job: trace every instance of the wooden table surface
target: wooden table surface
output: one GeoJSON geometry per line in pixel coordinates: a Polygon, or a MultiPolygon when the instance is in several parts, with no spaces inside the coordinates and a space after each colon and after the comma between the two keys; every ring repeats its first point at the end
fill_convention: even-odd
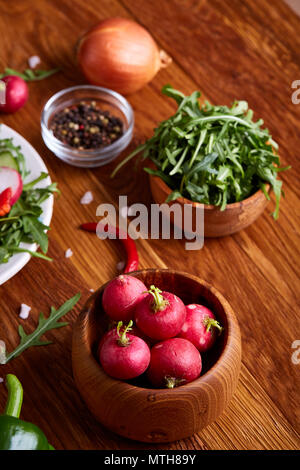
{"type": "MultiPolygon", "coordinates": [[[[6,341],[8,350],[12,350],[18,343],[17,327],[21,323],[28,332],[35,326],[40,310],[48,314],[50,305],[58,306],[78,291],[82,293],[81,301],[67,317],[70,326],[46,334],[54,344],[29,350],[0,369],[0,377],[12,372],[21,379],[25,392],[22,418],[35,423],[44,430],[52,444],[58,449],[299,449],[299,364],[292,362],[292,343],[300,338],[299,317],[299,194],[300,105],[292,104],[292,82],[300,77],[300,18],[281,0],[151,0],[106,0],[22,1],[7,2],[0,0],[1,49],[0,54],[1,71],[7,66],[20,70],[26,68],[29,56],[38,55],[42,60],[41,68],[61,67],[63,71],[48,79],[30,85],[30,99],[24,108],[15,114],[1,117],[1,121],[23,135],[37,150],[45,161],[53,181],[57,181],[62,194],[56,201],[51,226],[49,255],[55,260],[51,263],[34,258],[13,278],[0,287],[0,337],[6,341]],[[238,234],[220,239],[207,239],[202,251],[185,251],[183,240],[141,240],[137,242],[141,267],[167,267],[194,273],[214,285],[229,301],[240,323],[243,345],[243,358],[240,380],[235,396],[223,415],[198,435],[166,445],[146,445],[121,438],[104,429],[90,414],[76,389],[72,376],[71,359],[72,326],[89,293],[117,274],[116,265],[125,255],[117,242],[103,241],[78,229],[79,223],[96,219],[96,207],[103,202],[118,203],[118,195],[128,195],[129,204],[136,202],[152,203],[146,173],[126,167],[113,181],[109,176],[115,165],[89,170],[72,167],[58,160],[44,145],[40,132],[40,114],[43,105],[52,94],[68,86],[85,83],[74,62],[74,46],[79,36],[94,23],[110,16],[121,16],[136,19],[150,31],[160,46],[173,57],[172,65],[159,73],[149,85],[128,98],[135,111],[136,123],[131,149],[151,135],[154,127],[174,111],[173,102],[160,94],[162,86],[169,83],[186,93],[199,89],[215,104],[229,104],[236,99],[247,100],[256,117],[262,117],[279,145],[283,164],[291,164],[293,168],[282,176],[286,198],[282,200],[280,218],[276,223],[270,215],[271,205],[253,225],[238,234]],[[21,302],[32,305],[32,313],[27,321],[20,320],[18,313],[21,302]],[[87,189],[94,193],[94,201],[85,207],[78,202],[87,189]],[[67,259],[63,253],[70,247],[75,255],[67,259]]],[[[0,410],[4,407],[6,396],[5,386],[0,384],[0,410]]]]}

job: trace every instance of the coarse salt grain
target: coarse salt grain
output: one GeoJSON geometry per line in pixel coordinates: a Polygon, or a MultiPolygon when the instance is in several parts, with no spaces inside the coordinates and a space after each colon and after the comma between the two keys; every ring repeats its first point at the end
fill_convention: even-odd
{"type": "Polygon", "coordinates": [[[69,248],[65,251],[65,256],[66,258],[70,258],[73,254],[72,250],[69,248]]]}
{"type": "Polygon", "coordinates": [[[0,364],[5,364],[6,362],[6,345],[4,341],[2,340],[0,340],[0,364]]]}
{"type": "Polygon", "coordinates": [[[28,61],[29,67],[33,69],[34,68],[41,62],[40,58],[36,55],[32,56],[28,59],[28,61]]]}
{"type": "Polygon", "coordinates": [[[31,309],[31,307],[25,304],[21,304],[19,316],[22,319],[27,319],[29,315],[29,313],[31,309]]]}
{"type": "Polygon", "coordinates": [[[118,262],[116,266],[118,271],[122,271],[123,270],[125,266],[125,262],[123,261],[119,261],[121,262],[118,262]]]}
{"type": "Polygon", "coordinates": [[[30,310],[31,312],[31,307],[26,304],[21,304],[20,308],[19,317],[22,319],[27,319],[29,316],[30,310]]]}
{"type": "Polygon", "coordinates": [[[0,383],[3,383],[4,381],[4,380],[1,376],[0,378],[0,383]]]}
{"type": "Polygon", "coordinates": [[[85,205],[90,204],[93,200],[93,195],[91,191],[87,191],[82,197],[80,201],[80,203],[85,205]]]}
{"type": "Polygon", "coordinates": [[[94,289],[93,290],[92,288],[88,290],[93,293],[94,291],[95,293],[94,289]]]}

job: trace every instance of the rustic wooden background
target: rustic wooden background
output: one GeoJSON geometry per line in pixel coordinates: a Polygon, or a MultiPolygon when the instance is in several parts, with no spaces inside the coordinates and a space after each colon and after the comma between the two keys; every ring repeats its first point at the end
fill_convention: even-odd
{"type": "MultiPolygon", "coordinates": [[[[55,260],[51,263],[34,259],[17,275],[0,288],[0,335],[11,351],[18,342],[17,327],[20,322],[28,332],[36,325],[39,311],[47,313],[50,305],[58,306],[78,291],[82,292],[81,302],[67,317],[71,325],[46,335],[55,344],[29,350],[0,369],[0,377],[12,372],[21,379],[25,390],[22,418],[40,425],[56,449],[299,449],[299,366],[291,361],[293,341],[300,338],[299,317],[299,194],[300,105],[293,104],[291,83],[300,77],[300,18],[281,0],[178,0],[162,1],[130,0],[50,1],[16,0],[9,2],[0,0],[1,49],[0,54],[1,71],[7,66],[22,70],[27,66],[27,58],[36,54],[42,58],[42,68],[61,67],[62,72],[46,80],[30,84],[30,101],[15,115],[1,116],[1,120],[26,137],[42,156],[54,181],[58,181],[62,196],[56,200],[50,235],[50,255],[55,260]],[[161,87],[168,83],[188,94],[198,88],[213,103],[229,104],[235,99],[245,99],[263,120],[279,144],[283,163],[292,165],[294,169],[282,175],[286,197],[282,200],[280,218],[276,223],[270,216],[270,206],[256,223],[241,233],[221,239],[209,239],[199,252],[186,252],[182,241],[138,241],[141,267],[169,267],[197,274],[218,288],[231,304],[240,322],[243,342],[243,365],[237,392],[226,412],[214,423],[198,435],[169,445],[151,446],[123,439],[107,431],[91,416],[76,390],[71,371],[71,347],[72,325],[90,292],[115,275],[117,262],[123,259],[124,253],[117,242],[99,240],[94,236],[77,230],[80,223],[94,219],[97,205],[104,202],[117,202],[119,194],[127,194],[130,202],[152,202],[146,175],[126,167],[114,181],[108,177],[115,164],[92,170],[79,169],[66,165],[49,152],[42,141],[39,122],[42,106],[52,94],[65,87],[85,82],[74,62],[74,45],[81,34],[99,20],[116,15],[136,19],[150,31],[160,46],[173,57],[172,65],[158,74],[151,84],[129,98],[136,114],[136,125],[131,149],[150,135],[156,124],[175,110],[172,102],[160,94],[161,87]],[[22,302],[32,305],[32,315],[23,322],[17,315],[22,302]],[[93,204],[81,206],[79,200],[87,189],[94,193],[93,204]],[[66,259],[63,254],[68,247],[74,251],[73,257],[66,259]]],[[[0,387],[0,410],[4,407],[6,392],[3,383],[0,387]]]]}

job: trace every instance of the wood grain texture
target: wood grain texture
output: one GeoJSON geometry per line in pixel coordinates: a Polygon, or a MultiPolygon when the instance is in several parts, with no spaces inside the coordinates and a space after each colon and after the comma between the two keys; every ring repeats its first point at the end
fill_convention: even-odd
{"type": "Polygon", "coordinates": [[[98,290],[88,301],[74,327],[72,353],[73,372],[76,384],[89,409],[100,422],[110,429],[123,436],[140,441],[153,443],[170,442],[191,436],[218,418],[227,406],[236,388],[241,365],[241,343],[239,326],[233,311],[222,295],[214,288],[195,276],[172,270],[147,269],[131,274],[142,281],[149,288],[152,284],[164,291],[172,292],[183,300],[185,304],[198,303],[206,305],[214,312],[224,331],[210,352],[202,356],[203,366],[201,377],[192,382],[172,390],[164,389],[157,390],[150,387],[146,380],[130,383],[114,379],[108,376],[99,365],[96,353],[99,342],[107,329],[107,318],[102,307],[102,295],[107,283],[98,290]]]}
{"type": "MultiPolygon", "coordinates": [[[[44,159],[53,180],[58,182],[62,195],[56,201],[49,235],[51,264],[34,258],[18,275],[0,287],[0,337],[6,340],[8,350],[12,350],[18,342],[17,327],[21,322],[27,332],[33,329],[40,311],[47,313],[50,305],[58,306],[78,291],[83,292],[80,304],[65,317],[71,325],[46,335],[55,344],[29,350],[0,369],[0,376],[14,372],[23,383],[25,393],[22,417],[35,423],[45,431],[50,442],[58,449],[299,449],[299,366],[291,361],[293,340],[299,339],[299,279],[300,275],[299,210],[299,130],[300,106],[292,103],[291,83],[300,77],[300,19],[282,0],[172,0],[168,2],[137,0],[106,0],[74,1],[16,0],[12,2],[0,1],[0,26],[2,41],[0,56],[1,71],[6,65],[20,70],[26,68],[28,56],[37,54],[42,58],[42,68],[61,66],[62,71],[46,80],[30,84],[30,99],[23,109],[13,115],[1,116],[1,120],[28,139],[44,159]],[[228,237],[206,240],[202,250],[187,252],[181,240],[137,240],[141,269],[150,267],[183,270],[200,277],[216,287],[229,302],[239,321],[243,343],[243,362],[237,391],[225,412],[213,423],[194,436],[169,444],[142,444],[119,437],[101,426],[87,409],[78,392],[72,376],[71,357],[72,327],[92,288],[96,289],[116,274],[116,264],[125,256],[118,242],[101,241],[91,234],[81,232],[77,227],[83,222],[95,219],[97,204],[108,202],[118,205],[118,195],[128,195],[128,205],[137,202],[151,203],[152,199],[147,176],[140,165],[126,167],[113,181],[109,176],[115,164],[95,170],[83,170],[63,164],[46,148],[41,139],[39,118],[43,105],[52,94],[65,87],[85,82],[74,62],[74,46],[79,36],[99,20],[116,15],[136,19],[150,31],[160,46],[173,57],[172,65],[159,73],[148,86],[128,98],[137,115],[134,137],[129,149],[120,156],[119,161],[133,148],[151,135],[154,127],[173,112],[176,106],[160,94],[161,87],[168,82],[186,94],[198,89],[215,104],[229,104],[236,99],[245,99],[255,111],[255,117],[262,117],[277,142],[283,164],[292,164],[292,170],[282,174],[286,198],[282,199],[279,220],[275,222],[269,215],[270,203],[260,218],[247,229],[228,237]],[[31,316],[26,322],[19,319],[18,310],[22,301],[32,306],[31,316]],[[78,201],[87,189],[94,193],[94,201],[88,206],[81,206],[78,201]],[[64,259],[64,251],[70,247],[74,253],[72,258],[64,259]]],[[[0,409],[4,408],[6,396],[4,386],[0,384],[0,409]]]]}

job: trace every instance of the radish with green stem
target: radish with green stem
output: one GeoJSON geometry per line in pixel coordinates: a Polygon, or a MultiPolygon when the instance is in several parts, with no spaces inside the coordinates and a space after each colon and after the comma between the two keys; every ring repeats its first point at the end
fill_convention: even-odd
{"type": "Polygon", "coordinates": [[[217,334],[221,334],[223,328],[217,320],[211,310],[202,305],[196,304],[191,304],[186,307],[186,319],[178,336],[188,340],[201,352],[205,352],[211,348],[216,340],[217,334]]]}
{"type": "MultiPolygon", "coordinates": [[[[131,324],[129,329],[128,332],[130,329],[130,335],[136,336],[142,339],[149,347],[150,348],[154,345],[156,341],[148,337],[135,326],[135,325],[131,324]]],[[[109,335],[115,335],[117,326],[116,322],[113,322],[115,326],[111,326],[107,333],[103,335],[98,346],[98,356],[100,353],[100,351],[103,344],[109,335]]],[[[120,335],[126,326],[123,325],[120,329],[120,335]]]]}
{"type": "Polygon", "coordinates": [[[107,333],[106,334],[101,341],[98,349],[99,359],[102,366],[105,372],[112,377],[119,379],[126,380],[137,377],[145,372],[148,367],[150,360],[150,349],[144,340],[138,337],[128,333],[131,329],[134,322],[130,321],[127,326],[123,328],[123,323],[119,321],[117,328],[107,333]]]}
{"type": "Polygon", "coordinates": [[[134,314],[134,310],[138,301],[139,301],[147,289],[144,283],[135,277],[127,275],[120,275],[112,280],[107,286],[103,292],[102,303],[105,312],[110,318],[117,321],[121,320],[124,321],[128,321],[132,319],[134,314]]]}
{"type": "Polygon", "coordinates": [[[181,299],[172,293],[162,291],[158,288],[152,285],[148,291],[146,296],[139,301],[135,310],[135,321],[138,328],[147,336],[154,339],[161,340],[174,337],[180,332],[186,317],[186,309],[181,299]]]}
{"type": "Polygon", "coordinates": [[[147,373],[149,380],[154,387],[163,388],[173,388],[190,382],[196,379],[200,376],[202,368],[202,362],[200,353],[191,342],[182,338],[173,338],[157,343],[151,350],[151,358],[149,367],[147,373]]]}

